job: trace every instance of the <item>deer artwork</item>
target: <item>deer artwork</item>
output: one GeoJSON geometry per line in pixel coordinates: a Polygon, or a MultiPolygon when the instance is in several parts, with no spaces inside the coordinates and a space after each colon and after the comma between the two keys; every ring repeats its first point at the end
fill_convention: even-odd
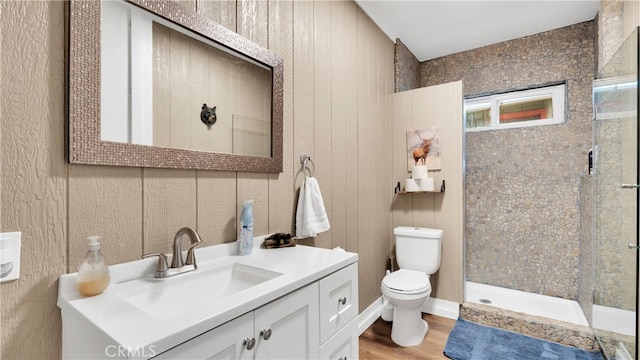
{"type": "Polygon", "coordinates": [[[425,165],[426,161],[430,148],[432,142],[434,137],[432,137],[428,139],[423,139],[419,134],[418,136],[419,138],[422,142],[422,146],[420,146],[413,150],[412,154],[415,162],[415,165],[418,165],[419,161],[422,161],[422,164],[425,165]]]}

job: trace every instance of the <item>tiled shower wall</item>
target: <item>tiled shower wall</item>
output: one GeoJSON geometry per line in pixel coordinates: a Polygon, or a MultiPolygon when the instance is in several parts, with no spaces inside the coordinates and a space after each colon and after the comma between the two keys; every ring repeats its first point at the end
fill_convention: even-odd
{"type": "Polygon", "coordinates": [[[395,92],[398,92],[410,90],[420,87],[420,62],[415,56],[400,39],[396,39],[394,53],[395,77],[395,92]]]}
{"type": "Polygon", "coordinates": [[[463,81],[464,96],[520,89],[560,81],[566,82],[565,123],[558,125],[469,133],[466,137],[466,191],[465,196],[466,278],[471,281],[576,300],[581,277],[579,263],[580,244],[579,235],[579,186],[581,177],[587,170],[587,158],[591,143],[591,85],[595,75],[596,33],[595,20],[424,62],[421,67],[421,87],[459,80],[463,81]]]}
{"type": "Polygon", "coordinates": [[[598,62],[598,69],[601,69],[609,60],[621,45],[626,37],[624,36],[625,26],[624,16],[625,6],[625,2],[617,0],[600,1],[600,8],[598,14],[598,52],[597,56],[598,62]]]}

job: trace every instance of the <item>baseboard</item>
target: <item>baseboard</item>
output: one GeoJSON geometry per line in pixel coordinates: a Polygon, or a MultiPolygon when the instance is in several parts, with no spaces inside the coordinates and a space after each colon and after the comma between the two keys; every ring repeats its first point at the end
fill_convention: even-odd
{"type": "Polygon", "coordinates": [[[361,334],[369,327],[380,317],[383,304],[383,298],[379,297],[369,306],[362,312],[357,316],[359,334],[361,334]]]}
{"type": "MultiPolygon", "coordinates": [[[[421,309],[422,312],[451,319],[457,319],[459,315],[460,304],[455,302],[433,298],[429,298],[426,303],[421,309]]],[[[383,305],[383,298],[382,296],[377,299],[361,313],[357,316],[359,334],[361,334],[381,316],[381,312],[383,305]]]]}
{"type": "Polygon", "coordinates": [[[456,320],[459,316],[460,310],[460,304],[456,302],[434,298],[428,298],[426,304],[421,307],[421,312],[456,320]]]}

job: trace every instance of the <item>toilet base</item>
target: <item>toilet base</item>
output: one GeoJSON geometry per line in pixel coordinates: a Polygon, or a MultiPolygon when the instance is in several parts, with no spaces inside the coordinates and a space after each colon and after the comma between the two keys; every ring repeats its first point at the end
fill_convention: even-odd
{"type": "Polygon", "coordinates": [[[391,336],[392,339],[397,345],[405,347],[416,346],[422,343],[428,330],[428,323],[422,319],[422,314],[420,309],[400,309],[396,306],[393,313],[393,320],[391,336]]]}

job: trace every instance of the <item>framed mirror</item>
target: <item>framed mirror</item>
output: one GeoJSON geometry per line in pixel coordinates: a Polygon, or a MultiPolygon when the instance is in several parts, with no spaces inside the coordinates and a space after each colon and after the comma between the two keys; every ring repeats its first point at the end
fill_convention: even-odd
{"type": "Polygon", "coordinates": [[[283,59],[271,51],[174,2],[166,0],[69,0],[69,163],[78,164],[239,171],[282,172],[283,72],[283,59]]]}

